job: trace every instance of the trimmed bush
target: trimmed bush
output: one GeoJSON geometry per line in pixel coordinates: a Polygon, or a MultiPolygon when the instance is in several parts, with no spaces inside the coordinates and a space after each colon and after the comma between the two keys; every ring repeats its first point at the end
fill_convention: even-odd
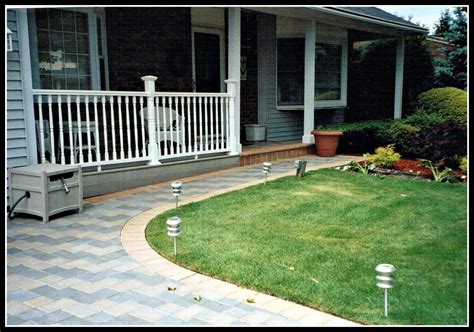
{"type": "Polygon", "coordinates": [[[465,156],[461,158],[459,167],[463,172],[463,173],[467,174],[468,166],[468,160],[467,156],[465,156]]]}
{"type": "Polygon", "coordinates": [[[385,147],[379,147],[375,150],[375,154],[365,154],[364,157],[366,162],[374,165],[380,167],[392,168],[396,162],[400,160],[401,155],[394,150],[394,144],[390,144],[385,147]]]}
{"type": "Polygon", "coordinates": [[[445,88],[434,88],[419,95],[417,105],[417,109],[416,113],[427,114],[439,114],[443,119],[455,121],[466,126],[467,122],[467,93],[463,90],[452,87],[447,87],[445,88]]]}

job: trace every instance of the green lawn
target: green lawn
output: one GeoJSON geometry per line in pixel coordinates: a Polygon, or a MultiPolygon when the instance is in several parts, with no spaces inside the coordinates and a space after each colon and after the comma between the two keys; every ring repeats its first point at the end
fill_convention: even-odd
{"type": "Polygon", "coordinates": [[[183,221],[183,232],[178,241],[178,264],[210,276],[321,310],[351,320],[369,324],[427,324],[431,325],[467,324],[467,186],[460,184],[448,184],[406,179],[370,176],[327,169],[310,172],[303,178],[287,177],[211,198],[205,201],[189,204],[155,217],[146,230],[147,239],[152,247],[164,256],[173,259],[173,241],[167,236],[165,223],[168,217],[178,215],[183,221]],[[393,264],[396,268],[396,287],[389,291],[389,318],[383,316],[383,290],[376,287],[374,268],[380,263],[393,264]]]}

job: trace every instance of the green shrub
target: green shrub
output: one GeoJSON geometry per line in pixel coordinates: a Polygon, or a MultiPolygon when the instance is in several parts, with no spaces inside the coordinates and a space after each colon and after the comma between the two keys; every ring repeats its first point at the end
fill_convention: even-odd
{"type": "Polygon", "coordinates": [[[379,147],[375,150],[375,154],[365,154],[364,157],[367,163],[373,164],[378,167],[383,167],[392,168],[396,162],[400,160],[401,155],[394,150],[394,144],[390,144],[385,147],[379,147]]]}
{"type": "Polygon", "coordinates": [[[436,113],[442,116],[446,120],[452,120],[464,125],[467,125],[467,93],[463,90],[452,87],[447,87],[443,88],[434,88],[419,95],[417,105],[417,113],[426,114],[431,114],[436,113]]]}
{"type": "Polygon", "coordinates": [[[365,153],[371,151],[382,145],[386,145],[392,143],[389,138],[389,129],[393,120],[371,120],[373,121],[368,121],[348,123],[334,125],[318,126],[317,129],[338,130],[345,132],[341,138],[339,139],[338,152],[365,153]]]}

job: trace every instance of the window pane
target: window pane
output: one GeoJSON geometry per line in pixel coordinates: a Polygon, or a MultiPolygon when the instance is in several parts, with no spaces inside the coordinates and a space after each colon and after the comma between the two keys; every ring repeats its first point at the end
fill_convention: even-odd
{"type": "Polygon", "coordinates": [[[62,31],[62,26],[61,11],[59,10],[54,9],[50,9],[48,10],[49,24],[49,29],[52,30],[62,31]]]}
{"type": "Polygon", "coordinates": [[[78,90],[79,88],[78,77],[76,76],[68,76],[66,77],[67,81],[67,89],[70,90],[78,90]]]}
{"type": "Polygon", "coordinates": [[[63,11],[62,15],[63,19],[63,31],[74,32],[75,32],[75,21],[74,12],[68,11],[63,11]]]}
{"type": "Polygon", "coordinates": [[[63,75],[59,76],[53,76],[53,89],[66,89],[66,85],[65,76],[63,75]]]}
{"type": "Polygon", "coordinates": [[[75,36],[77,36],[78,48],[78,53],[85,54],[89,54],[89,45],[88,36],[86,35],[79,34],[75,36]]]}
{"type": "Polygon", "coordinates": [[[340,89],[341,91],[341,76],[342,54],[342,45],[325,44],[321,43],[316,43],[315,83],[315,101],[330,100],[340,100],[341,96],[340,89]]]}
{"type": "Polygon", "coordinates": [[[41,85],[42,88],[45,89],[49,89],[53,88],[52,83],[52,77],[49,75],[40,75],[41,85]]]}
{"type": "Polygon", "coordinates": [[[82,76],[79,78],[80,88],[82,90],[87,90],[91,89],[90,81],[90,77],[88,76],[82,76]]]}
{"type": "Polygon", "coordinates": [[[64,53],[60,50],[55,52],[51,51],[50,53],[51,61],[51,69],[54,75],[55,74],[64,74],[64,53]]]}
{"type": "Polygon", "coordinates": [[[87,14],[83,13],[76,12],[76,26],[77,32],[87,33],[88,31],[88,23],[87,14]]]}
{"type": "Polygon", "coordinates": [[[66,75],[77,75],[78,71],[77,66],[78,68],[77,57],[75,54],[67,54],[66,56],[65,67],[65,71],[66,75]]]}
{"type": "Polygon", "coordinates": [[[50,50],[53,51],[63,50],[63,42],[62,33],[60,32],[50,32],[51,46],[50,50]]]}
{"type": "Polygon", "coordinates": [[[106,90],[106,86],[105,69],[105,63],[103,58],[101,58],[100,61],[100,86],[101,90],[106,90]]]}
{"type": "Polygon", "coordinates": [[[90,73],[89,58],[88,56],[78,56],[78,63],[79,75],[87,75],[90,73]]]}
{"type": "Polygon", "coordinates": [[[76,35],[72,33],[64,33],[64,39],[65,51],[68,53],[77,53],[76,42],[76,35]]]}
{"type": "Polygon", "coordinates": [[[278,48],[278,105],[304,105],[304,38],[278,38],[278,48]]]}
{"type": "Polygon", "coordinates": [[[36,27],[39,29],[48,29],[48,22],[47,13],[47,9],[38,9],[35,11],[36,21],[36,27]]]}
{"type": "Polygon", "coordinates": [[[48,51],[50,46],[49,43],[49,35],[48,31],[38,30],[37,35],[38,47],[38,51],[48,51]]]}
{"type": "Polygon", "coordinates": [[[39,52],[38,55],[38,62],[39,70],[41,74],[49,74],[51,71],[51,63],[50,54],[45,52],[39,52]]]}

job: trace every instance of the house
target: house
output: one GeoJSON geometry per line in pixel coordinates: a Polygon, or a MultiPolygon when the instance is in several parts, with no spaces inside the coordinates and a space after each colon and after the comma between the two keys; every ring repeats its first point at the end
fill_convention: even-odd
{"type": "Polygon", "coordinates": [[[84,172],[84,197],[92,196],[202,172],[238,165],[244,139],[244,125],[249,124],[266,125],[266,141],[298,141],[307,145],[313,142],[311,131],[317,123],[343,122],[347,110],[348,53],[353,42],[385,38],[397,38],[394,118],[401,118],[401,109],[405,37],[428,33],[425,29],[374,7],[133,7],[24,7],[7,6],[7,37],[11,37],[11,50],[7,51],[6,139],[7,145],[7,168],[48,162],[62,164],[81,164],[84,172]]]}

